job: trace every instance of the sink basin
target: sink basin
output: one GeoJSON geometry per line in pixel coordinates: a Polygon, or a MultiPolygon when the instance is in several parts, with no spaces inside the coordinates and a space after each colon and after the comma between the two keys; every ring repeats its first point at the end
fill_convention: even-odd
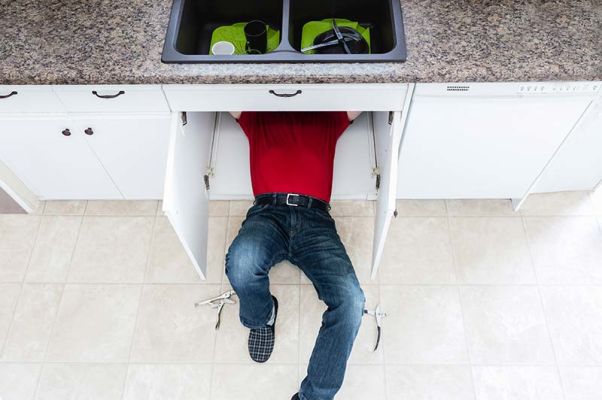
{"type": "Polygon", "coordinates": [[[263,0],[259,1],[239,0],[174,0],[162,56],[163,63],[201,63],[315,62],[399,62],[406,60],[406,49],[400,0],[263,0]],[[343,18],[358,22],[361,26],[370,28],[371,54],[304,54],[300,51],[303,24],[327,18],[343,18]],[[211,34],[216,27],[241,22],[247,22],[256,19],[264,20],[272,28],[280,31],[280,42],[274,51],[263,54],[223,55],[210,55],[211,34]]]}

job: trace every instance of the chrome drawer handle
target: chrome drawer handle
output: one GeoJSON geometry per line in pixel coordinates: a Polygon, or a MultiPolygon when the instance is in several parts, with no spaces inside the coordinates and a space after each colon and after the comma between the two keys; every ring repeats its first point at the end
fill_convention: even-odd
{"type": "Polygon", "coordinates": [[[0,99],[3,99],[8,98],[12,96],[16,95],[19,93],[16,91],[12,91],[12,92],[6,95],[0,95],[0,99]]]}
{"type": "Polygon", "coordinates": [[[125,91],[122,90],[117,93],[113,95],[101,95],[96,91],[92,91],[92,94],[102,99],[111,99],[116,98],[121,95],[125,94],[125,91]]]}
{"type": "Polygon", "coordinates": [[[270,90],[269,93],[274,95],[278,97],[293,97],[302,93],[302,90],[298,90],[294,93],[277,93],[273,90],[270,90]]]}

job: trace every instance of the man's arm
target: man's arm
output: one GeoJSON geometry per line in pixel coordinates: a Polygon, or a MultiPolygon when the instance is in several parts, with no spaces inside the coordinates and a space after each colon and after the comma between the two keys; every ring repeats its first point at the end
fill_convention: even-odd
{"type": "MultiPolygon", "coordinates": [[[[355,120],[362,112],[361,111],[357,112],[358,111],[354,111],[352,112],[347,112],[348,118],[351,121],[355,120]]],[[[241,114],[241,112],[228,112],[237,120],[240,118],[241,114]]]]}
{"type": "Polygon", "coordinates": [[[348,111],[347,113],[349,121],[353,121],[354,120],[362,113],[361,111],[357,112],[357,111],[350,112],[348,111]]]}

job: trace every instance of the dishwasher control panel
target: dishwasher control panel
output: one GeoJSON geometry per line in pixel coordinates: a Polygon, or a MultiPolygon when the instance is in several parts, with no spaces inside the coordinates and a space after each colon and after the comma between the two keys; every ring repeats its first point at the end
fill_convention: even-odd
{"type": "Polygon", "coordinates": [[[414,90],[414,96],[425,97],[459,97],[463,98],[468,97],[481,98],[485,97],[489,98],[494,97],[502,98],[511,97],[520,97],[546,95],[590,96],[595,97],[596,94],[602,92],[602,81],[591,81],[587,82],[579,81],[565,82],[483,82],[468,83],[464,82],[450,83],[417,83],[414,90]]]}
{"type": "Polygon", "coordinates": [[[556,82],[552,83],[529,83],[520,85],[518,93],[523,94],[572,94],[570,93],[579,94],[589,94],[599,92],[601,85],[599,82],[556,82]]]}

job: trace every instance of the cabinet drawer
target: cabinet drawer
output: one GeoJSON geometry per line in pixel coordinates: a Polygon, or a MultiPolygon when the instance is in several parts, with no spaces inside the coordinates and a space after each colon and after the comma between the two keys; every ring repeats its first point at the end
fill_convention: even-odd
{"type": "Polygon", "coordinates": [[[171,109],[177,111],[332,111],[340,110],[351,111],[382,111],[401,110],[403,105],[405,92],[407,88],[407,84],[327,84],[273,85],[269,84],[253,85],[218,85],[163,85],[164,90],[171,109]]]}
{"type": "Polygon", "coordinates": [[[60,113],[65,111],[58,98],[50,86],[24,86],[20,85],[14,86],[4,85],[0,85],[0,113],[60,113]]]}
{"type": "Polygon", "coordinates": [[[89,112],[93,113],[100,112],[121,113],[140,112],[144,113],[165,112],[170,111],[160,86],[116,85],[97,85],[81,86],[77,86],[56,86],[55,91],[68,112],[89,112]]]}

